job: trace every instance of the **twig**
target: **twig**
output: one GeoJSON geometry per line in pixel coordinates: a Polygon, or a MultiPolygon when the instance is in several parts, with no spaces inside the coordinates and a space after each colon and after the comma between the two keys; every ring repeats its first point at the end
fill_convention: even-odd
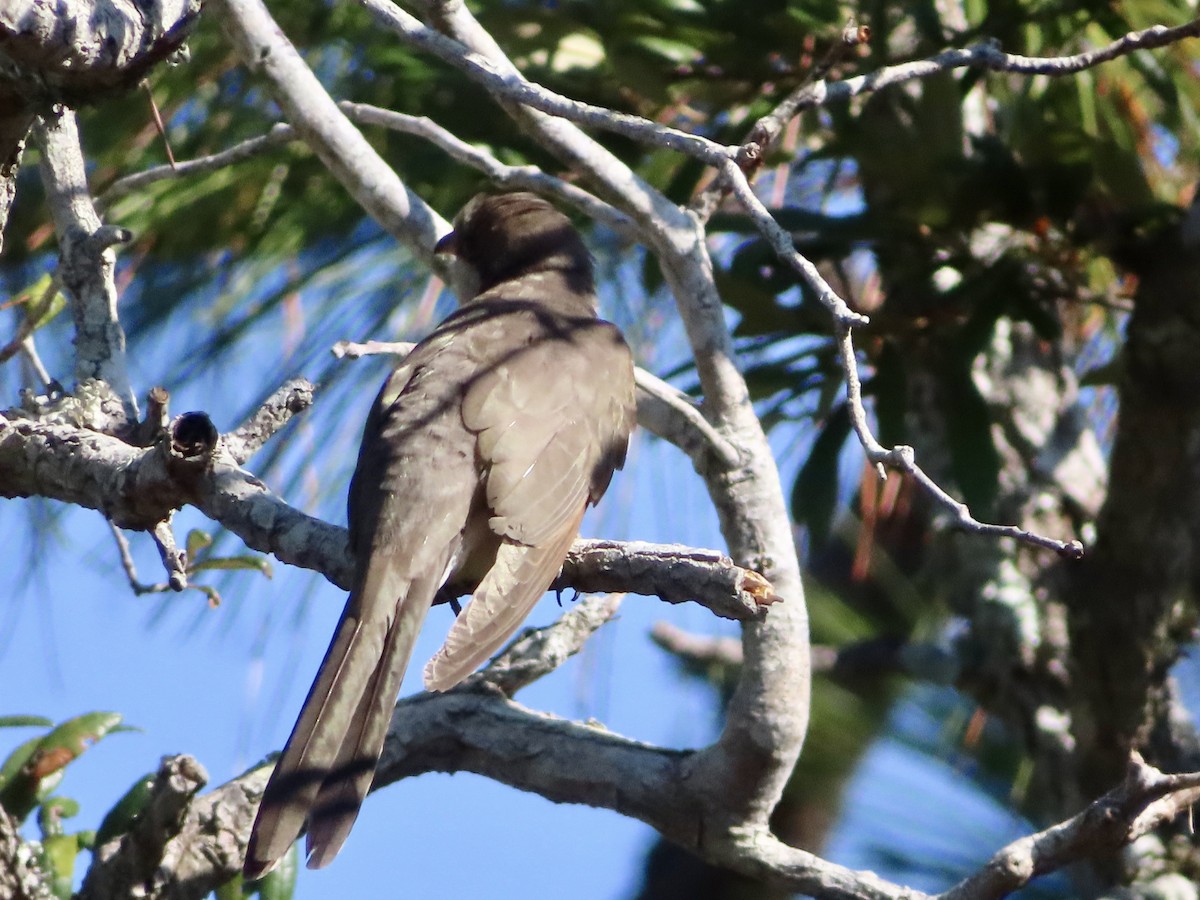
{"type": "MultiPolygon", "coordinates": [[[[824,78],[849,50],[862,44],[869,37],[869,29],[850,20],[844,28],[838,40],[832,44],[824,58],[807,75],[800,86],[795,89],[769,113],[758,119],[743,141],[742,146],[755,145],[754,158],[760,163],[787,123],[794,117],[797,104],[814,83],[824,78]]],[[[705,223],[716,210],[731,187],[725,181],[718,179],[707,187],[692,200],[690,207],[705,223]]],[[[758,165],[748,167],[747,178],[752,179],[758,165]]]]}
{"type": "Polygon", "coordinates": [[[210,155],[172,164],[158,166],[115,180],[97,199],[97,205],[102,211],[111,208],[117,201],[158,181],[176,179],[207,173],[221,169],[299,139],[294,128],[284,123],[277,123],[264,135],[248,139],[222,151],[210,155]]]}
{"type": "Polygon", "coordinates": [[[175,167],[176,162],[171,144],[159,109],[148,81],[143,81],[142,84],[145,90],[157,131],[163,143],[164,149],[171,167],[175,167]]]}
{"type": "Polygon", "coordinates": [[[1124,781],[1072,818],[1037,833],[1017,840],[997,852],[981,870],[939,896],[941,900],[991,900],[1003,897],[1025,885],[1034,877],[1101,852],[1111,852],[1175,817],[1200,799],[1200,772],[1166,775],[1143,761],[1140,755],[1133,752],[1124,781]]]}
{"type": "Polygon", "coordinates": [[[707,670],[711,667],[736,668],[744,663],[744,653],[740,639],[724,636],[696,635],[670,623],[660,621],[653,625],[650,634],[652,641],[666,652],[678,658],[690,668],[707,670]]]}
{"type": "Polygon", "coordinates": [[[467,679],[463,689],[485,685],[499,690],[511,698],[517,691],[558,668],[569,658],[579,652],[592,634],[617,615],[623,594],[611,594],[603,596],[587,598],[562,615],[558,620],[546,627],[525,629],[512,640],[483,670],[467,679]]]}
{"type": "Polygon", "coordinates": [[[862,398],[861,385],[851,333],[849,327],[841,327],[836,341],[842,368],[847,380],[847,406],[852,426],[870,463],[875,466],[881,478],[886,478],[886,467],[909,475],[945,510],[951,514],[953,527],[972,533],[994,537],[1009,537],[1028,544],[1052,550],[1065,558],[1078,559],[1084,555],[1084,545],[1078,540],[1062,541],[1033,533],[1019,527],[984,523],[974,518],[966,505],[954,499],[917,465],[913,448],[904,444],[889,449],[882,446],[871,432],[862,398]]]}
{"type": "Polygon", "coordinates": [[[53,390],[55,385],[53,380],[40,357],[37,348],[34,335],[30,333],[25,335],[20,342],[20,348],[23,355],[38,383],[38,389],[47,394],[53,390]]]}
{"type": "Polygon", "coordinates": [[[140,581],[132,555],[128,541],[123,532],[118,526],[106,519],[118,549],[120,560],[130,586],[136,596],[155,593],[164,593],[173,589],[166,583],[147,584],[140,581]]]}
{"type": "Polygon", "coordinates": [[[1128,34],[1101,48],[1067,57],[1028,57],[1005,53],[995,43],[984,42],[965,49],[950,49],[928,58],[890,66],[870,73],[835,82],[819,81],[798,92],[789,105],[791,116],[808,109],[844,101],[898,84],[959,68],[985,68],[993,71],[1058,76],[1073,74],[1137,51],[1165,46],[1200,35],[1200,17],[1182,25],[1170,28],[1158,25],[1128,34]]]}
{"type": "Polygon", "coordinates": [[[288,381],[274,392],[267,399],[246,421],[224,437],[225,447],[240,466],[252,456],[295,415],[310,407],[313,403],[315,388],[307,379],[297,378],[288,381]]]}
{"type": "Polygon", "coordinates": [[[817,294],[817,299],[830,313],[839,327],[868,324],[869,318],[851,310],[845,302],[822,277],[814,264],[796,250],[791,235],[782,228],[754,193],[745,174],[734,161],[726,160],[720,164],[721,174],[733,193],[779,258],[795,269],[817,294]]]}
{"type": "Polygon", "coordinates": [[[170,519],[164,519],[155,525],[152,534],[161,559],[168,574],[168,582],[170,589],[177,592],[185,589],[188,585],[187,569],[188,561],[186,552],[179,549],[176,545],[170,519]]]}

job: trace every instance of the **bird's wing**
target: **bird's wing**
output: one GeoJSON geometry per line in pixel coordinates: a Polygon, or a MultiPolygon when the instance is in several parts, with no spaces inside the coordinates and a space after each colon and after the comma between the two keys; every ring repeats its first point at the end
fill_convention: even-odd
{"type": "Polygon", "coordinates": [[[462,413],[464,424],[478,435],[478,449],[486,469],[486,499],[491,512],[490,528],[503,539],[497,560],[476,591],[473,600],[455,622],[444,645],[425,669],[426,686],[441,691],[453,686],[499,648],[523,620],[557,574],[575,536],[586,505],[598,499],[623,456],[632,422],[632,360],[616,328],[596,319],[563,319],[569,326],[547,330],[532,326],[523,347],[491,362],[464,393],[462,413]]]}

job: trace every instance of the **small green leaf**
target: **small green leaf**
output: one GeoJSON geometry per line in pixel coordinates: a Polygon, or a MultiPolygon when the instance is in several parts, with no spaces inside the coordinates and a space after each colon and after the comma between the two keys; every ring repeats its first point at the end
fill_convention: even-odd
{"type": "Polygon", "coordinates": [[[273,576],[273,568],[266,557],[255,555],[248,554],[236,556],[209,558],[189,566],[189,573],[193,573],[211,570],[244,571],[257,571],[269,578],[273,576]]]}
{"type": "Polygon", "coordinates": [[[199,552],[210,547],[213,543],[214,539],[212,534],[206,531],[199,529],[193,529],[189,531],[186,540],[186,551],[189,560],[194,560],[199,552]]]}
{"type": "Polygon", "coordinates": [[[105,815],[95,835],[96,846],[102,846],[129,830],[137,815],[141,812],[149,798],[151,789],[154,783],[156,773],[150,772],[138,779],[105,815]]]}
{"type": "Polygon", "coordinates": [[[53,720],[45,717],[32,715],[11,715],[9,716],[0,716],[0,727],[42,727],[47,728],[53,726],[53,720]]]}

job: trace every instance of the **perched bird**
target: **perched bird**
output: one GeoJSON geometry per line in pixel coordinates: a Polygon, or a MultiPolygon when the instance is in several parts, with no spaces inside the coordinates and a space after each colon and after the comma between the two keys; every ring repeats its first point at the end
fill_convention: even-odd
{"type": "Polygon", "coordinates": [[[349,539],[357,562],[353,586],[335,634],[264,794],[251,835],[244,872],[252,880],[273,868],[307,823],[308,867],[317,869],[334,859],[351,828],[370,785],[417,633],[433,602],[474,589],[471,600],[424,671],[427,688],[440,691],[453,687],[498,650],[556,578],[588,504],[596,504],[624,459],[635,416],[633,361],[618,328],[598,318],[591,257],[568,218],[534,194],[478,195],[463,208],[437,250],[456,254],[477,279],[477,291],[404,359],[384,384],[368,417],[348,498],[349,539]]]}

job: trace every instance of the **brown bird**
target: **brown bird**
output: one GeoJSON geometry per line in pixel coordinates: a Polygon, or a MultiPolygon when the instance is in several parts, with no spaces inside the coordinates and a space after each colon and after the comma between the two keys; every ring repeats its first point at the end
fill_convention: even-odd
{"type": "Polygon", "coordinates": [[[633,361],[618,328],[597,318],[592,262],[579,234],[564,215],[534,194],[479,195],[466,205],[436,250],[456,254],[478,278],[478,291],[409,354],[386,381],[368,417],[348,500],[350,544],[356,559],[355,581],[335,634],[267,787],[252,830],[244,870],[250,880],[271,870],[307,823],[308,867],[318,868],[333,860],[351,829],[370,784],[417,633],[432,603],[474,588],[473,599],[453,623],[444,645],[425,668],[425,686],[434,691],[452,688],[501,647],[556,578],[586,509],[604,494],[614,470],[622,466],[635,417],[633,361]]]}

